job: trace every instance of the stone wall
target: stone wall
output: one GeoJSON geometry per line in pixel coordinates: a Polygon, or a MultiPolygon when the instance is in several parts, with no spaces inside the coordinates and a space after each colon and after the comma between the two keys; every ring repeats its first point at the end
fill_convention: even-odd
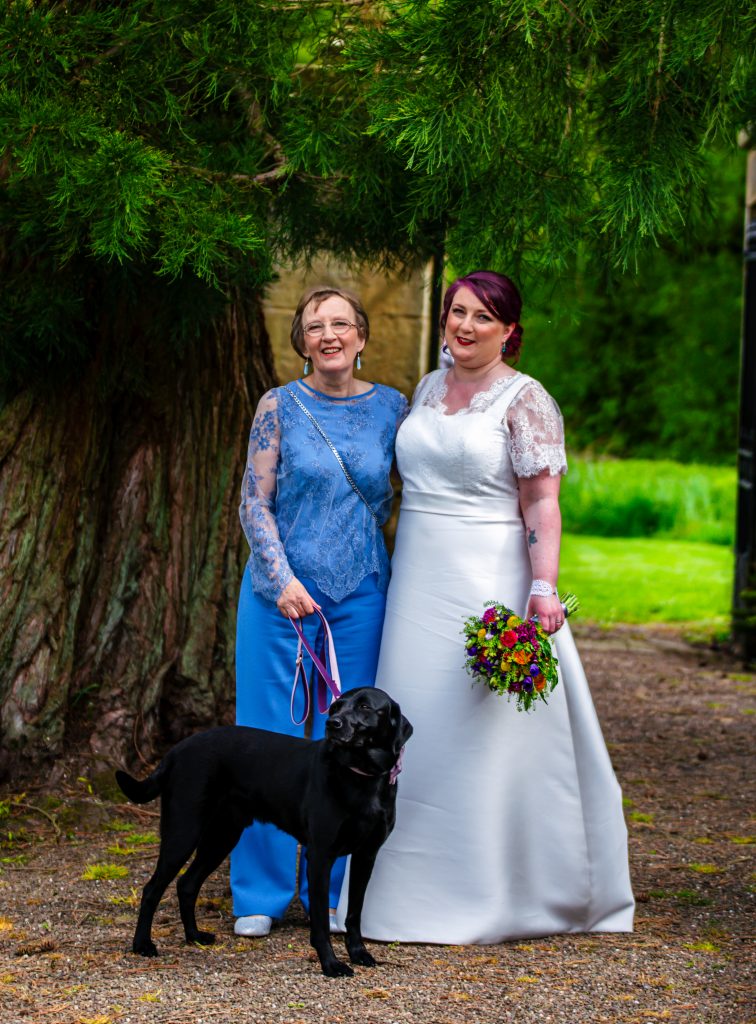
{"type": "Polygon", "coordinates": [[[273,347],[277,375],[282,384],[302,375],[302,360],[291,347],[289,336],[292,317],[300,296],[306,288],[320,284],[343,287],[359,295],[370,319],[371,335],[362,358],[362,369],[357,375],[363,379],[394,386],[410,398],[418,380],[429,368],[431,277],[431,267],[385,275],[323,259],[307,270],[299,268],[282,270],[279,279],[270,286],[264,303],[266,323],[273,347]]]}

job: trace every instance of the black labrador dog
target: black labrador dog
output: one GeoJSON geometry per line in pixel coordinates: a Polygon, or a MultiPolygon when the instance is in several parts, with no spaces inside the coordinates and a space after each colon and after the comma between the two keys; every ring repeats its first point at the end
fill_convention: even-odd
{"type": "Polygon", "coordinates": [[[179,907],[187,942],[211,945],[215,935],[197,929],[195,907],[201,885],[232,851],[245,827],[256,821],[273,823],[307,847],[310,902],[310,941],[319,957],[323,973],[330,977],[353,975],[353,969],[336,957],[330,939],[328,893],[331,866],[340,855],[352,854],[345,945],[352,963],[372,967],[377,963],[365,947],[359,927],[364,896],[378,850],[392,830],[395,821],[396,781],[402,749],[414,730],[396,703],[382,690],[367,687],[348,690],[330,706],[324,739],[313,741],[241,726],[219,727],[190,736],[172,748],[151,775],[141,782],[121,770],[115,773],[119,786],[131,801],[142,804],[161,795],[161,842],[156,870],[144,888],[132,949],[145,957],[158,955],[150,934],[153,918],[164,892],[194,852],[194,860],[177,882],[179,907]]]}

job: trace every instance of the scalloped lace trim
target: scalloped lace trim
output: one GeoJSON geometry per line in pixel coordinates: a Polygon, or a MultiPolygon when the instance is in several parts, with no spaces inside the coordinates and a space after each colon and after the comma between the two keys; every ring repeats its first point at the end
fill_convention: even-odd
{"type": "Polygon", "coordinates": [[[509,376],[496,379],[488,387],[477,392],[470,401],[469,405],[453,413],[449,413],[444,402],[447,393],[446,374],[441,374],[434,380],[421,400],[421,405],[437,409],[450,416],[486,412],[511,385],[522,377],[518,371],[514,376],[509,376]]]}

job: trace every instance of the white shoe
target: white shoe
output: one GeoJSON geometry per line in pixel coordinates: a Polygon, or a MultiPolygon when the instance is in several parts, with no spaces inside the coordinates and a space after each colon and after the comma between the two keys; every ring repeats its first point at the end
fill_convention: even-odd
{"type": "Polygon", "coordinates": [[[234,930],[235,934],[247,937],[261,937],[269,934],[272,926],[272,918],[266,915],[250,915],[237,918],[234,925],[234,930]]]}
{"type": "Polygon", "coordinates": [[[336,912],[329,912],[329,929],[332,934],[345,934],[345,929],[338,926],[337,921],[336,912]]]}

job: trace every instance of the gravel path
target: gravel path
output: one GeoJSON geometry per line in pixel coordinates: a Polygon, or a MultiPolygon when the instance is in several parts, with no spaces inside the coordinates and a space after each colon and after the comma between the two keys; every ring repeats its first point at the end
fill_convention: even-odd
{"type": "Polygon", "coordinates": [[[155,936],[162,956],[152,961],[129,954],[138,894],[155,861],[156,809],[117,804],[97,795],[80,764],[61,766],[45,786],[0,792],[0,986],[1,1024],[195,1024],[261,1022],[268,1024],[447,1024],[548,1024],[602,1023],[744,1024],[755,1019],[753,992],[754,817],[750,804],[756,680],[725,653],[691,646],[675,630],[601,629],[578,623],[575,629],[615,767],[623,787],[630,832],[631,872],[639,904],[634,935],[559,936],[487,947],[369,945],[380,962],[377,970],[358,969],[353,980],[325,980],[308,948],[304,916],[296,907],[266,940],[240,940],[232,934],[227,865],[206,883],[200,903],[200,926],[217,931],[217,945],[203,949],[183,946],[175,895],[168,896],[156,919],[155,936]],[[90,865],[117,865],[123,878],[85,880],[90,865]]]}

